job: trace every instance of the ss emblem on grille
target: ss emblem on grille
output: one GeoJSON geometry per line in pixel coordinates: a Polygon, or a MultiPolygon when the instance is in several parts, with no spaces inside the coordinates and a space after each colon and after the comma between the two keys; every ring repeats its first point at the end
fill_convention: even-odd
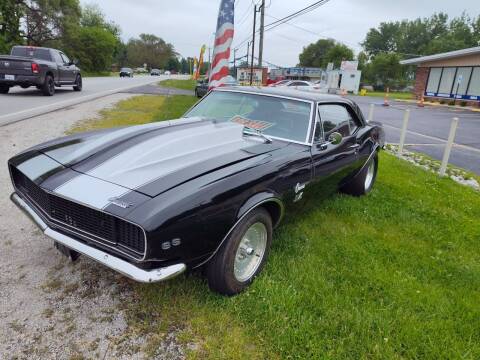
{"type": "Polygon", "coordinates": [[[75,227],[77,226],[76,222],[71,216],[67,215],[65,215],[65,222],[69,225],[75,227]]]}
{"type": "Polygon", "coordinates": [[[4,62],[4,66],[7,67],[11,66],[10,65],[10,63],[8,62],[4,62]]]}

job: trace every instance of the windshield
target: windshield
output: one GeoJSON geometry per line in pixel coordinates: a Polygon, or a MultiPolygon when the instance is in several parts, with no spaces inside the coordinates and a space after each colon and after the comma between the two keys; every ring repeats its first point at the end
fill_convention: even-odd
{"type": "Polygon", "coordinates": [[[129,68],[121,68],[122,69],[119,71],[123,72],[127,72],[132,70],[129,68]]]}
{"type": "Polygon", "coordinates": [[[262,95],[222,91],[213,91],[190,111],[183,116],[187,118],[194,117],[203,117],[219,121],[226,122],[230,121],[239,123],[261,132],[266,135],[272,137],[291,140],[304,143],[307,142],[307,138],[311,116],[311,103],[298,100],[293,100],[276,97],[262,95]]]}

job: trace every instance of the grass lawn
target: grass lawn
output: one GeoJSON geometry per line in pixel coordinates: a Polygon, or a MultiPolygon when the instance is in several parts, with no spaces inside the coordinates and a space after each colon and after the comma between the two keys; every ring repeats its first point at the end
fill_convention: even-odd
{"type": "MultiPolygon", "coordinates": [[[[411,92],[390,92],[389,94],[389,98],[392,99],[410,100],[415,98],[411,92]]],[[[382,99],[385,95],[385,92],[372,92],[368,91],[366,95],[367,96],[378,97],[382,97],[382,99]]]]}
{"type": "MultiPolygon", "coordinates": [[[[358,198],[337,194],[329,196],[311,193],[301,207],[287,216],[283,224],[275,231],[272,250],[264,271],[249,290],[237,297],[224,298],[210,292],[204,279],[197,274],[182,276],[164,283],[144,285],[134,284],[136,301],[127,301],[127,318],[132,332],[155,334],[146,346],[153,356],[160,339],[171,328],[180,329],[179,341],[197,344],[187,355],[192,359],[408,359],[480,359],[480,193],[434,175],[386,153],[381,153],[377,184],[369,196],[358,198]]],[[[181,113],[196,100],[192,97],[173,97],[168,101],[162,97],[142,96],[122,102],[117,109],[104,111],[102,120],[89,124],[96,127],[105,125],[124,124],[130,119],[139,122],[157,121],[171,117],[163,114],[181,113]]]]}
{"type": "Polygon", "coordinates": [[[194,91],[197,82],[194,80],[188,79],[190,80],[178,80],[170,79],[168,80],[164,80],[158,83],[161,86],[180,89],[194,91]]]}
{"type": "Polygon", "coordinates": [[[118,76],[118,73],[111,72],[107,71],[99,72],[88,72],[82,71],[82,75],[84,78],[89,77],[105,77],[118,76]]]}

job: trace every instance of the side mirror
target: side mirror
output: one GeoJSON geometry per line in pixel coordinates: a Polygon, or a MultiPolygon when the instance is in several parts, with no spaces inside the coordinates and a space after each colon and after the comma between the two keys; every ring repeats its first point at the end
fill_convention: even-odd
{"type": "Polygon", "coordinates": [[[333,133],[329,135],[327,141],[319,144],[319,149],[322,150],[322,151],[327,149],[328,147],[328,145],[337,145],[341,143],[343,139],[342,135],[341,134],[337,132],[333,132],[333,133]]]}
{"type": "Polygon", "coordinates": [[[78,65],[79,62],[78,59],[74,59],[71,61],[71,65],[78,65]]]}
{"type": "Polygon", "coordinates": [[[333,132],[333,133],[329,135],[328,140],[329,143],[333,145],[337,145],[341,143],[343,139],[342,135],[341,134],[337,132],[333,132]]]}

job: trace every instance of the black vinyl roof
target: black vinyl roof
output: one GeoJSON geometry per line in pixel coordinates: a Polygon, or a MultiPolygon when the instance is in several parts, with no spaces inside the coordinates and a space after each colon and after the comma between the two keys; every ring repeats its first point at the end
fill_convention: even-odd
{"type": "Polygon", "coordinates": [[[337,95],[325,94],[313,91],[308,91],[300,90],[290,87],[265,87],[243,86],[230,86],[228,87],[223,87],[215,89],[217,91],[239,91],[262,95],[266,95],[288,97],[297,99],[304,100],[319,102],[346,102],[351,103],[351,101],[347,99],[337,95]]]}

